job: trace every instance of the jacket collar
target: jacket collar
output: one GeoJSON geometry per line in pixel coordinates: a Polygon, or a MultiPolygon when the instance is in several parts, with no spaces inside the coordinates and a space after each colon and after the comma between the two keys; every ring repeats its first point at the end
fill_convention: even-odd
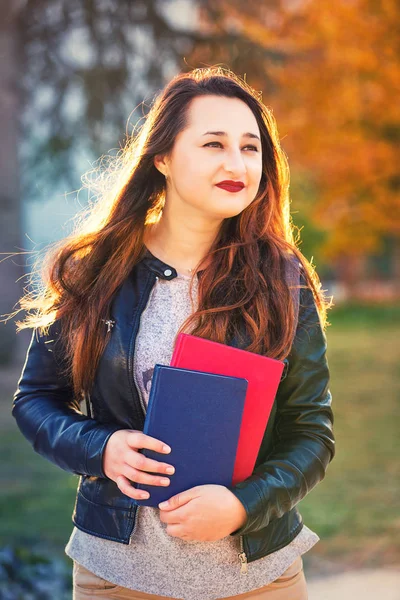
{"type": "MultiPolygon", "coordinates": [[[[142,261],[148,269],[155,273],[159,278],[170,280],[178,276],[178,274],[175,268],[168,264],[164,262],[151,253],[149,249],[145,245],[143,254],[142,261]]],[[[196,274],[201,275],[203,272],[203,270],[199,270],[196,274]]]]}
{"type": "Polygon", "coordinates": [[[149,249],[144,245],[144,251],[142,261],[148,269],[154,272],[155,274],[163,279],[167,279],[169,280],[177,277],[177,272],[175,268],[162,261],[151,253],[149,249]]]}

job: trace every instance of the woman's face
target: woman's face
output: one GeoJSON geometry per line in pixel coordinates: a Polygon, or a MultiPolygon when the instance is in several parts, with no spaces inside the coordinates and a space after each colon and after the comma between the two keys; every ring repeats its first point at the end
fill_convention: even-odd
{"type": "Polygon", "coordinates": [[[239,99],[210,95],[193,98],[188,110],[188,127],[178,134],[170,156],[159,162],[156,156],[155,165],[168,177],[166,196],[166,203],[171,203],[177,208],[184,206],[212,220],[229,218],[241,213],[254,199],[258,191],[262,174],[262,154],[259,128],[255,117],[249,107],[239,99]],[[245,184],[241,191],[233,192],[217,187],[218,183],[228,180],[245,184]]]}

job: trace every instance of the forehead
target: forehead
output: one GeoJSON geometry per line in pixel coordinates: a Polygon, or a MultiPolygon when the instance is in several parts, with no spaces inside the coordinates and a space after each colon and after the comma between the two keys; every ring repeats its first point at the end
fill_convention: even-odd
{"type": "Polygon", "coordinates": [[[230,98],[211,95],[195,97],[191,102],[188,109],[188,123],[187,130],[192,134],[197,135],[201,135],[208,131],[221,130],[233,135],[240,135],[246,132],[251,132],[259,135],[259,129],[256,118],[247,104],[238,98],[230,98]]]}

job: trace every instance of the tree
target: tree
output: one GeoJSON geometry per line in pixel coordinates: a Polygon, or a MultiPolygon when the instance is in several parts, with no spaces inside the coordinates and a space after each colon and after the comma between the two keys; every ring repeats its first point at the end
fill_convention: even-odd
{"type": "MultiPolygon", "coordinates": [[[[272,105],[277,120],[283,147],[289,155],[292,171],[305,174],[307,180],[312,180],[316,196],[300,205],[292,193],[293,207],[313,222],[315,227],[326,233],[321,250],[328,259],[379,251],[383,241],[388,235],[400,243],[399,172],[400,115],[397,100],[400,89],[400,5],[394,0],[339,0],[333,4],[307,0],[302,1],[278,0],[244,3],[239,0],[212,0],[203,3],[202,18],[205,31],[222,33],[234,29],[245,40],[266,50],[263,62],[246,54],[246,73],[250,84],[263,90],[264,103],[272,105]]],[[[212,62],[225,59],[226,49],[221,47],[217,53],[202,54],[203,59],[212,62]]],[[[236,57],[231,47],[231,68],[238,70],[242,66],[243,55],[236,57]]],[[[194,57],[200,58],[196,47],[194,57]]]]}
{"type": "MultiPolygon", "coordinates": [[[[81,156],[98,156],[117,143],[127,117],[149,92],[162,85],[165,79],[177,70],[181,55],[194,43],[201,44],[204,38],[191,28],[175,27],[173,23],[173,1],[137,0],[84,0],[0,0],[1,18],[1,56],[0,129],[2,133],[0,172],[2,187],[0,198],[1,219],[0,224],[1,280],[0,315],[10,315],[23,290],[21,278],[24,272],[24,243],[21,238],[21,196],[29,200],[42,198],[53,193],[55,186],[76,189],[76,173],[82,171],[81,156]],[[21,251],[21,256],[12,255],[21,251]]],[[[16,344],[15,326],[11,319],[4,319],[0,331],[0,362],[9,362],[15,354],[16,344]]]]}
{"type": "MultiPolygon", "coordinates": [[[[7,147],[3,144],[2,153],[7,152],[7,161],[1,161],[2,179],[8,181],[7,194],[1,198],[1,209],[8,210],[9,218],[0,223],[1,249],[8,257],[22,247],[19,224],[21,220],[20,195],[28,200],[41,199],[53,193],[54,186],[76,189],[76,173],[82,173],[82,157],[103,155],[105,148],[115,147],[129,115],[133,112],[134,126],[139,118],[135,111],[147,95],[154,92],[179,70],[190,68],[184,58],[195,46],[199,49],[207,47],[243,48],[261,57],[266,50],[232,32],[217,33],[198,30],[198,11],[202,2],[188,3],[189,18],[181,24],[180,5],[171,0],[96,0],[15,0],[11,3],[1,0],[4,49],[3,80],[9,82],[1,100],[3,130],[7,130],[7,147]],[[17,147],[21,157],[17,161],[17,147]]],[[[21,294],[21,287],[16,284],[23,271],[22,263],[18,267],[14,259],[1,262],[0,273],[3,287],[7,292],[0,301],[1,314],[9,314],[14,303],[21,294]]],[[[0,362],[12,357],[15,338],[14,325],[9,320],[0,335],[0,362]]]]}
{"type": "MultiPolygon", "coordinates": [[[[4,0],[0,0],[0,7],[2,18],[0,22],[1,57],[0,66],[0,79],[3,83],[0,89],[0,130],[2,134],[2,142],[0,146],[0,159],[1,179],[0,202],[1,213],[0,226],[0,263],[2,287],[0,297],[0,315],[8,313],[22,292],[20,278],[23,273],[22,265],[16,260],[7,260],[7,255],[11,249],[15,250],[20,244],[20,217],[21,213],[19,175],[17,161],[18,117],[20,109],[20,97],[18,91],[18,77],[21,62],[19,32],[15,17],[18,8],[17,3],[12,4],[4,0]]],[[[13,325],[9,323],[0,328],[0,362],[8,362],[13,356],[15,348],[15,331],[13,325]]]]}

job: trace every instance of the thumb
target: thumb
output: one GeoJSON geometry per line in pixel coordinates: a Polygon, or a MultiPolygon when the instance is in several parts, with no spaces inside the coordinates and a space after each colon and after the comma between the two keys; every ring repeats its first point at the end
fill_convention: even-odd
{"type": "Polygon", "coordinates": [[[158,508],[165,510],[172,510],[180,507],[184,505],[194,498],[196,496],[192,493],[192,489],[179,493],[165,501],[158,504],[158,508]]]}

